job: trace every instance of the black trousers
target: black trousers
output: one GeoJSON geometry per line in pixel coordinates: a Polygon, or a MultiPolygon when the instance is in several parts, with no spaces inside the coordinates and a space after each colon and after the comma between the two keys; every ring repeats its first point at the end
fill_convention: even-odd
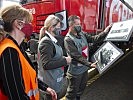
{"type": "Polygon", "coordinates": [[[68,86],[66,95],[66,99],[69,100],[79,100],[80,97],[83,93],[87,83],[88,79],[88,71],[85,72],[79,75],[73,75],[68,73],[67,75],[68,81],[68,86]]]}

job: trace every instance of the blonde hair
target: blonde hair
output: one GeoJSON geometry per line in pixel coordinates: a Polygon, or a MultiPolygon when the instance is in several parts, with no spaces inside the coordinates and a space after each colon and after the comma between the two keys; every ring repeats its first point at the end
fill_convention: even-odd
{"type": "Polygon", "coordinates": [[[21,6],[22,5],[17,4],[13,4],[8,6],[7,6],[1,9],[0,13],[0,17],[3,21],[4,23],[3,27],[0,27],[0,39],[4,38],[4,37],[7,32],[11,32],[13,29],[12,25],[15,20],[18,19],[23,20],[25,17],[26,23],[27,23],[31,22],[33,18],[31,13],[29,12],[27,12],[29,11],[21,6]]]}
{"type": "Polygon", "coordinates": [[[40,29],[40,33],[39,40],[44,36],[45,32],[46,29],[48,32],[49,27],[53,26],[54,27],[60,22],[61,22],[59,18],[57,16],[53,15],[49,15],[46,19],[44,23],[44,26],[40,29]]]}
{"type": "Polygon", "coordinates": [[[43,26],[40,30],[39,41],[41,40],[45,33],[45,28],[43,26]]]}

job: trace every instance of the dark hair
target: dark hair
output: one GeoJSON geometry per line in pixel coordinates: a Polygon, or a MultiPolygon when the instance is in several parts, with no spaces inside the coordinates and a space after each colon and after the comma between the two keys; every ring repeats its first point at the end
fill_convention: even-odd
{"type": "Polygon", "coordinates": [[[75,19],[80,19],[80,17],[76,15],[71,15],[70,17],[69,15],[68,21],[68,25],[71,26],[75,23],[75,19]]]}
{"type": "Polygon", "coordinates": [[[3,26],[3,28],[0,28],[0,39],[4,37],[3,36],[8,32],[11,32],[13,29],[12,25],[13,23],[16,19],[20,19],[21,20],[25,18],[27,23],[31,22],[33,18],[31,13],[28,12],[30,11],[28,11],[20,5],[15,3],[16,4],[9,5],[11,6],[6,6],[5,8],[1,9],[0,13],[0,17],[3,21],[5,23],[1,26],[3,26]]]}
{"type": "Polygon", "coordinates": [[[5,34],[4,27],[4,22],[2,18],[0,18],[0,41],[4,38],[5,34]]]}

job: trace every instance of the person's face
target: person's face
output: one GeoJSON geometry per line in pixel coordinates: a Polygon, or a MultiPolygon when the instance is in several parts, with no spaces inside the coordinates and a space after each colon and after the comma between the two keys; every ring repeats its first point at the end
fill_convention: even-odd
{"type": "Polygon", "coordinates": [[[72,26],[72,31],[76,33],[80,33],[82,29],[81,28],[81,23],[80,19],[76,19],[75,18],[74,23],[72,26]]]}
{"type": "Polygon", "coordinates": [[[33,27],[32,27],[31,23],[26,23],[25,20],[18,20],[19,27],[20,31],[24,33],[26,38],[29,38],[31,36],[33,27]]]}
{"type": "Polygon", "coordinates": [[[61,23],[60,22],[54,27],[57,28],[61,28],[61,23]]]}
{"type": "Polygon", "coordinates": [[[76,26],[80,25],[81,27],[81,23],[80,19],[75,19],[74,22],[74,26],[76,26]]]}
{"type": "Polygon", "coordinates": [[[55,26],[53,26],[53,28],[52,32],[56,35],[60,35],[61,33],[61,23],[60,22],[55,26]]]}

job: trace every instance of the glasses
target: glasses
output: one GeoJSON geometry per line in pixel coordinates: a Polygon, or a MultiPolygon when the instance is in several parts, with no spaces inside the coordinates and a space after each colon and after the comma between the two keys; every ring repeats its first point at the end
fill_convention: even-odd
{"type": "Polygon", "coordinates": [[[32,24],[30,23],[26,23],[25,21],[21,20],[18,19],[19,24],[20,23],[27,24],[32,24]]]}
{"type": "Polygon", "coordinates": [[[18,19],[17,18],[18,22],[25,23],[23,20],[18,19]]]}

